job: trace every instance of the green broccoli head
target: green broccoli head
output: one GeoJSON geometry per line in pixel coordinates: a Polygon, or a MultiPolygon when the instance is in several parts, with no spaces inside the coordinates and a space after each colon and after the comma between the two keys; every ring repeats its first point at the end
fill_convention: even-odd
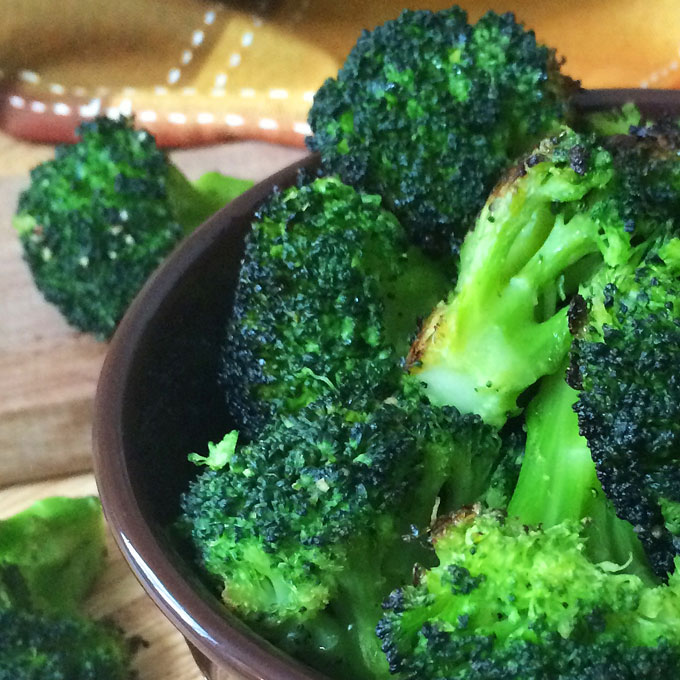
{"type": "Polygon", "coordinates": [[[618,573],[609,564],[595,564],[586,558],[580,523],[567,521],[545,529],[527,527],[522,521],[475,509],[460,513],[435,527],[433,539],[439,565],[418,575],[416,584],[395,590],[384,603],[385,613],[377,629],[393,673],[403,680],[544,680],[548,678],[607,680],[676,676],[680,665],[679,582],[675,576],[667,586],[649,587],[636,576],[618,573]]]}
{"type": "Polygon", "coordinates": [[[111,335],[127,307],[149,276],[185,233],[219,208],[245,185],[212,173],[194,185],[190,184],[157,147],[153,136],[143,129],[136,130],[130,118],[107,119],[102,117],[82,124],[77,131],[78,143],[57,147],[55,158],[34,168],[31,173],[31,184],[20,196],[14,223],[36,285],[48,301],[56,305],[70,324],[103,339],[111,335]]]}
{"type": "Polygon", "coordinates": [[[309,658],[341,657],[358,672],[385,675],[386,667],[373,633],[384,593],[405,579],[422,550],[417,542],[405,543],[402,537],[428,525],[438,506],[447,510],[474,499],[485,487],[501,448],[496,433],[474,416],[462,416],[454,409],[432,407],[414,385],[407,385],[401,393],[382,402],[364,400],[362,409],[341,407],[331,399],[308,405],[295,414],[274,419],[255,442],[238,447],[232,434],[205,457],[191,456],[210,467],[195,480],[183,499],[183,532],[190,532],[202,566],[213,576],[227,604],[283,646],[309,658]]]}
{"type": "Polygon", "coordinates": [[[439,304],[423,327],[408,357],[412,372],[428,385],[428,394],[434,402],[452,404],[464,412],[478,413],[485,421],[498,426],[520,411],[516,399],[542,376],[557,372],[571,345],[569,302],[581,283],[587,282],[598,268],[623,266],[636,259],[639,245],[672,228],[680,211],[680,165],[669,135],[654,136],[647,127],[632,135],[599,139],[565,129],[559,136],[544,141],[492,194],[462,248],[457,286],[446,301],[439,304]]]}
{"type": "Polygon", "coordinates": [[[579,391],[575,407],[581,432],[588,441],[601,483],[619,515],[634,526],[658,575],[664,577],[674,568],[674,557],[679,553],[680,537],[677,516],[680,499],[680,387],[674,371],[680,359],[680,320],[676,303],[680,294],[680,239],[670,238],[651,246],[644,242],[638,249],[640,258],[627,267],[604,272],[582,289],[581,306],[585,313],[583,330],[578,334],[573,347],[570,381],[579,391]]]}
{"type": "Polygon", "coordinates": [[[255,436],[276,413],[292,413],[321,396],[333,394],[342,402],[378,391],[385,397],[394,389],[401,373],[400,362],[420,315],[426,313],[449,284],[435,266],[430,267],[422,254],[409,247],[397,219],[380,207],[380,197],[359,193],[335,178],[324,178],[274,195],[260,212],[248,239],[224,349],[223,374],[229,409],[245,437],[255,436]]]}
{"type": "Polygon", "coordinates": [[[116,627],[109,623],[93,622],[75,615],[37,613],[16,608],[0,609],[0,680],[133,680],[134,675],[131,669],[131,660],[136,644],[134,640],[126,639],[116,627]]]}
{"type": "Polygon", "coordinates": [[[471,27],[463,10],[456,7],[438,12],[405,10],[400,17],[362,35],[335,79],[328,79],[316,94],[308,119],[314,136],[307,139],[309,148],[320,152],[324,167],[340,175],[347,183],[385,198],[388,206],[404,224],[413,242],[438,255],[456,249],[500,175],[518,156],[560,125],[568,111],[568,97],[575,84],[559,72],[559,65],[552,50],[538,44],[533,33],[517,23],[512,15],[489,12],[471,27]]]}

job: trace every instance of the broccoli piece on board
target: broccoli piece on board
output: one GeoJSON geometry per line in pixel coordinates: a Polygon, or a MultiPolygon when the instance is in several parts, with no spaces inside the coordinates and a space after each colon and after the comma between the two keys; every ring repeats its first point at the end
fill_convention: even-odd
{"type": "Polygon", "coordinates": [[[103,568],[105,554],[103,522],[100,501],[95,497],[75,498],[52,497],[35,503],[25,511],[0,521],[0,608],[9,606],[48,611],[75,611],[103,568]]]}
{"type": "Polygon", "coordinates": [[[130,668],[130,663],[136,642],[125,638],[121,632],[110,623],[94,622],[73,614],[38,613],[14,608],[0,609],[0,680],[132,680],[134,676],[130,668]]]}
{"type": "Polygon", "coordinates": [[[361,36],[335,79],[328,79],[316,94],[308,118],[314,135],[306,140],[310,149],[321,152],[323,166],[353,186],[383,196],[407,230],[412,241],[436,256],[455,251],[481,208],[490,190],[513,161],[565,121],[569,111],[568,97],[578,86],[560,73],[554,51],[537,43],[534,34],[517,22],[512,14],[487,13],[474,25],[469,25],[465,11],[457,7],[438,12],[405,10],[399,17],[361,36]]]}
{"type": "Polygon", "coordinates": [[[332,393],[342,403],[377,393],[385,398],[394,391],[402,373],[401,364],[419,317],[427,313],[452,280],[415,248],[409,246],[395,217],[381,208],[379,196],[362,194],[331,176],[274,195],[261,210],[248,238],[232,314],[226,334],[222,375],[228,406],[242,436],[253,438],[276,413],[291,413],[319,398],[332,393]]]}
{"type": "Polygon", "coordinates": [[[461,416],[455,409],[432,407],[415,384],[406,384],[402,393],[383,402],[366,401],[362,409],[341,407],[333,399],[312,403],[295,414],[274,419],[255,442],[238,447],[233,432],[222,443],[212,446],[207,457],[190,457],[208,467],[191,485],[183,500],[182,532],[191,534],[201,566],[213,577],[225,603],[286,650],[340,677],[384,677],[388,671],[374,634],[383,595],[409,576],[413,563],[427,557],[416,541],[405,543],[402,537],[428,525],[434,512],[450,510],[475,500],[484,491],[499,454],[500,442],[494,431],[474,416],[461,416]]]}
{"type": "Polygon", "coordinates": [[[78,143],[57,147],[55,159],[41,164],[31,171],[31,185],[21,194],[13,222],[22,244],[25,258],[35,282],[47,301],[55,304],[70,324],[101,339],[110,337],[128,306],[149,276],[184,235],[252,184],[213,173],[207,174],[191,184],[156,146],[153,136],[143,129],[134,129],[132,118],[107,119],[102,117],[82,124],[77,131],[78,143]]]}

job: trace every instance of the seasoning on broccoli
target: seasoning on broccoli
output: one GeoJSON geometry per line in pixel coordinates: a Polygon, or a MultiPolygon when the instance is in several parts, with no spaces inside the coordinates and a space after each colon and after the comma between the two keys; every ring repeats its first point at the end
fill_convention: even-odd
{"type": "Polygon", "coordinates": [[[386,207],[397,215],[413,241],[436,256],[456,250],[499,177],[512,163],[545,136],[557,130],[569,114],[569,97],[578,85],[562,74],[553,50],[537,43],[534,34],[517,22],[512,14],[487,13],[474,25],[469,25],[465,11],[458,7],[438,12],[405,10],[399,17],[361,36],[335,79],[328,79],[316,94],[308,119],[314,135],[308,139],[308,148],[320,152],[323,166],[357,188],[384,196],[386,207]]]}
{"type": "Polygon", "coordinates": [[[153,136],[143,129],[134,129],[132,119],[122,117],[117,119],[99,118],[78,127],[78,143],[58,147],[54,158],[31,170],[31,184],[20,196],[14,223],[35,282],[47,301],[56,305],[69,323],[80,330],[92,333],[103,340],[110,336],[130,303],[150,275],[185,234],[251,184],[210,172],[191,184],[156,146],[153,136]]]}
{"type": "Polygon", "coordinates": [[[439,564],[418,574],[416,583],[396,590],[384,601],[385,613],[377,629],[395,680],[545,680],[555,678],[567,680],[636,680],[640,678],[676,677],[680,666],[680,582],[675,575],[668,585],[649,585],[635,575],[620,572],[613,563],[596,563],[588,560],[582,523],[567,520],[549,527],[532,527],[517,518],[471,508],[440,522],[434,529],[433,541],[439,564]]]}

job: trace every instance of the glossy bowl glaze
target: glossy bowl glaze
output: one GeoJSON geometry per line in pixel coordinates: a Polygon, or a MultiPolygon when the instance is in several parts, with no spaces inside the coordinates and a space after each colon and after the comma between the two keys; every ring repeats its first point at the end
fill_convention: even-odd
{"type": "MultiPolygon", "coordinates": [[[[240,622],[200,581],[166,530],[178,513],[178,499],[196,467],[186,461],[188,451],[203,451],[207,441],[220,439],[231,426],[216,379],[219,341],[229,315],[245,237],[257,208],[276,186],[282,189],[294,184],[300,170],[313,172],[318,166],[318,158],[311,156],[265,180],[220,211],[180,245],[139,294],[115,333],[101,374],[95,406],[94,449],[97,481],[105,512],[118,545],[146,591],[187,640],[203,673],[212,680],[322,680],[322,675],[285,656],[240,622]]],[[[577,106],[586,111],[602,110],[633,100],[651,117],[680,112],[680,92],[643,90],[587,91],[577,97],[577,106]]]]}

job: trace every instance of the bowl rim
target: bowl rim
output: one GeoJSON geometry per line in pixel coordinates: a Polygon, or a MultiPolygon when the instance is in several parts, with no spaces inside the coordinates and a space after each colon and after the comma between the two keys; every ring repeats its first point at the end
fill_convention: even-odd
{"type": "Polygon", "coordinates": [[[318,166],[318,155],[310,154],[260,182],[219,211],[179,244],[147,282],[129,308],[113,336],[102,367],[95,397],[93,431],[94,468],[97,485],[105,516],[118,546],[133,572],[147,593],[170,621],[198,651],[220,666],[231,667],[247,678],[274,680],[322,680],[323,676],[282,653],[250,629],[240,630],[233,626],[189,584],[147,523],[131,483],[124,457],[123,414],[126,385],[135,360],[137,345],[168,295],[201,255],[232,228],[234,222],[250,216],[275,187],[283,188],[294,184],[299,170],[310,170],[318,166]]]}
{"type": "MultiPolygon", "coordinates": [[[[233,221],[250,216],[275,186],[286,187],[293,184],[299,170],[317,168],[319,161],[317,154],[311,154],[265,179],[220,210],[180,244],[152,276],[132,303],[111,341],[100,375],[94,404],[93,443],[95,476],[105,515],[120,550],[145,591],[171,622],[199,651],[221,667],[228,667],[253,680],[323,680],[323,675],[280,652],[253,631],[239,629],[232,625],[192,587],[182,574],[147,524],[131,484],[123,453],[123,400],[137,345],[149,323],[159,311],[165,298],[197,259],[229,230],[233,221]]],[[[680,113],[680,90],[620,89],[584,90],[573,97],[576,108],[587,112],[608,109],[633,100],[645,113],[655,117],[666,111],[680,113]]]]}

